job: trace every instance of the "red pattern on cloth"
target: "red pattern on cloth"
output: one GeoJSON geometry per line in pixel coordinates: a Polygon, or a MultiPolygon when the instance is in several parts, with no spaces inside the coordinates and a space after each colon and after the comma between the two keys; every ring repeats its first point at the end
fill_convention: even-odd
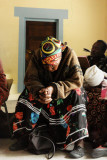
{"type": "Polygon", "coordinates": [[[51,108],[50,106],[50,109],[51,115],[55,115],[55,110],[53,105],[51,108]]]}
{"type": "Polygon", "coordinates": [[[0,106],[1,106],[3,102],[7,99],[9,95],[9,90],[8,92],[7,86],[6,75],[4,73],[1,61],[0,62],[0,106]]]}
{"type": "Polygon", "coordinates": [[[70,128],[68,124],[68,126],[66,136],[67,137],[68,136],[70,132],[70,128]]]}
{"type": "Polygon", "coordinates": [[[17,112],[15,115],[16,118],[20,120],[24,119],[23,118],[23,112],[17,112]]]}
{"type": "Polygon", "coordinates": [[[70,111],[72,109],[72,105],[68,105],[67,107],[67,111],[70,111]]]}
{"type": "Polygon", "coordinates": [[[81,90],[82,89],[78,88],[77,87],[76,92],[78,95],[81,95],[81,90]]]}
{"type": "Polygon", "coordinates": [[[13,123],[13,131],[17,130],[18,128],[17,124],[15,123],[13,123]]]}
{"type": "Polygon", "coordinates": [[[87,93],[89,100],[89,102],[87,106],[87,112],[88,128],[91,141],[92,140],[98,145],[100,145],[106,141],[107,141],[107,100],[102,100],[101,97],[101,88],[100,88],[94,87],[96,88],[90,88],[89,92],[88,90],[87,93]]]}
{"type": "Polygon", "coordinates": [[[57,54],[47,57],[44,59],[42,61],[43,64],[49,64],[54,65],[58,63],[59,61],[60,58],[61,60],[61,52],[57,53],[57,54]]]}

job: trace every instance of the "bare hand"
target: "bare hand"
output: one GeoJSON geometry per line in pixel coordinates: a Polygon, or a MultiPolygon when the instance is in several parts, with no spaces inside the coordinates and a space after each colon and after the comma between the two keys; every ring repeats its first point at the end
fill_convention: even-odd
{"type": "Polygon", "coordinates": [[[53,88],[54,87],[50,86],[49,87],[41,89],[39,92],[40,94],[39,95],[40,99],[38,99],[39,102],[45,104],[47,104],[51,102],[52,100],[51,96],[52,98],[53,88]]]}
{"type": "Polygon", "coordinates": [[[104,79],[102,83],[102,86],[106,86],[107,88],[107,79],[104,79]]]}
{"type": "Polygon", "coordinates": [[[51,102],[52,100],[52,98],[42,99],[41,98],[37,100],[40,101],[38,102],[45,104],[47,104],[51,102]]]}

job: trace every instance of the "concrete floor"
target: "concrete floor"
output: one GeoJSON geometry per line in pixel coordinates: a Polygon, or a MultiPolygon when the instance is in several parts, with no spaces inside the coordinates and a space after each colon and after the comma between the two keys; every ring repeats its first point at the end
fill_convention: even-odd
{"type": "MultiPolygon", "coordinates": [[[[44,160],[48,159],[44,156],[46,155],[34,155],[30,153],[26,150],[18,151],[12,152],[14,151],[9,151],[9,149],[8,149],[10,145],[14,142],[14,140],[8,139],[0,139],[0,160],[44,160]]],[[[57,151],[52,159],[53,160],[65,160],[69,159],[68,160],[72,158],[69,158],[69,154],[62,151],[57,151]]],[[[85,153],[86,153],[84,157],[83,157],[79,159],[85,160],[83,159],[89,160],[87,159],[92,160],[91,155],[90,157],[91,149],[89,145],[90,144],[85,144],[85,153]]],[[[96,158],[99,160],[107,160],[107,157],[102,157],[100,158],[96,158]]]]}

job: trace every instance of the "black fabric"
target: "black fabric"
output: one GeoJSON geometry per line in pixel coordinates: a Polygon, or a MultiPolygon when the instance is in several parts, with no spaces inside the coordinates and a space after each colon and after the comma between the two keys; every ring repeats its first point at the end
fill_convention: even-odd
{"type": "Polygon", "coordinates": [[[13,131],[14,135],[16,138],[25,134],[32,131],[32,129],[36,128],[40,126],[40,123],[37,123],[41,121],[41,125],[44,125],[44,123],[49,126],[52,138],[54,138],[55,143],[58,147],[56,148],[65,149],[70,145],[81,139],[83,139],[88,136],[87,126],[86,113],[86,109],[85,105],[86,101],[86,97],[85,99],[86,94],[83,88],[80,89],[72,90],[70,95],[65,99],[52,100],[49,104],[45,105],[44,103],[44,105],[33,99],[32,95],[26,88],[23,92],[19,98],[18,101],[16,108],[15,114],[15,118],[13,122],[13,131]]]}
{"type": "MultiPolygon", "coordinates": [[[[7,122],[7,117],[6,113],[1,110],[0,111],[0,138],[10,138],[11,136],[9,129],[8,120],[7,122]]],[[[12,125],[14,117],[14,113],[8,113],[8,117],[9,116],[11,131],[12,129],[13,123],[12,125]]]]}
{"type": "Polygon", "coordinates": [[[105,72],[107,72],[107,64],[106,66],[107,62],[107,57],[105,56],[99,57],[95,58],[97,57],[87,56],[88,60],[89,60],[90,66],[95,65],[97,65],[98,68],[105,72]]]}
{"type": "Polygon", "coordinates": [[[28,147],[29,142],[28,138],[29,140],[29,135],[25,134],[27,135],[23,135],[22,137],[19,137],[17,141],[9,147],[9,150],[12,151],[16,151],[23,150],[28,147]]]}
{"type": "Polygon", "coordinates": [[[31,132],[29,136],[29,140],[28,151],[34,154],[40,155],[41,154],[48,154],[47,158],[49,159],[52,158],[55,152],[55,145],[53,141],[51,136],[50,135],[49,130],[47,126],[41,126],[37,128],[36,128],[31,132]]]}

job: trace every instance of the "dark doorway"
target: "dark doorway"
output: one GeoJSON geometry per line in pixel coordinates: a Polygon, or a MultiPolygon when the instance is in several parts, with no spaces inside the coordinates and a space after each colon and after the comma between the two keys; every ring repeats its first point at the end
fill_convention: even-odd
{"type": "Polygon", "coordinates": [[[34,50],[38,49],[40,45],[40,44],[47,36],[51,36],[56,37],[56,22],[42,22],[38,21],[40,22],[36,21],[26,21],[26,54],[25,58],[26,56],[26,58],[25,64],[26,68],[32,55],[34,50]]]}

